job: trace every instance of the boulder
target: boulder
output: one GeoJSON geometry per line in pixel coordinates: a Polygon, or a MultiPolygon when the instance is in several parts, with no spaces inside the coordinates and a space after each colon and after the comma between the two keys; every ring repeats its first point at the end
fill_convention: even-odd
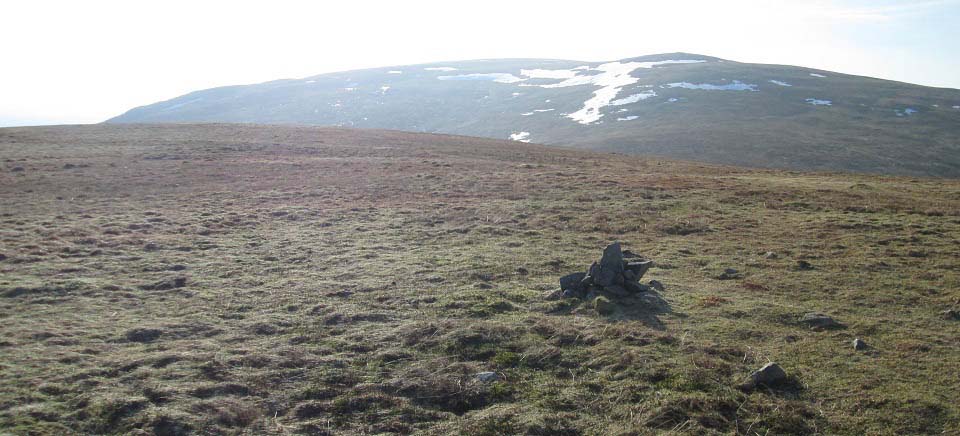
{"type": "Polygon", "coordinates": [[[852,343],[854,350],[860,351],[868,349],[869,346],[862,340],[858,338],[855,338],[852,342],[852,343]]]}
{"type": "Polygon", "coordinates": [[[769,362],[759,369],[750,374],[745,382],[741,386],[741,388],[749,390],[761,385],[771,387],[775,386],[786,381],[787,375],[783,369],[775,362],[769,362]]]}

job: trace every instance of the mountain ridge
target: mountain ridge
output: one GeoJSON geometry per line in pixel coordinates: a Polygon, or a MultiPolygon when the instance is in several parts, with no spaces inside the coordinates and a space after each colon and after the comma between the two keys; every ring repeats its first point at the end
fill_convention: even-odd
{"type": "Polygon", "coordinates": [[[195,91],[172,99],[132,109],[105,123],[200,122],[232,122],[321,125],[402,130],[522,140],[557,145],[757,167],[960,177],[960,90],[936,88],[796,66],[742,63],[710,56],[679,52],[638,56],[603,63],[556,59],[494,59],[442,62],[363,69],[195,91]]]}

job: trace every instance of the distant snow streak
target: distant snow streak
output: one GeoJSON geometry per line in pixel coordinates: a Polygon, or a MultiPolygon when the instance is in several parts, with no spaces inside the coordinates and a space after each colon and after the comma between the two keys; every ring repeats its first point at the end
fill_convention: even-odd
{"type": "Polygon", "coordinates": [[[403,72],[404,71],[396,70],[391,70],[386,73],[388,74],[402,74],[403,72]]]}
{"type": "MultiPolygon", "coordinates": [[[[598,121],[603,116],[600,109],[611,104],[623,87],[636,83],[640,80],[630,74],[634,71],[643,68],[651,68],[662,65],[701,63],[705,60],[664,60],[666,61],[642,62],[611,62],[600,65],[594,68],[572,70],[556,70],[564,73],[551,73],[558,77],[562,75],[566,78],[560,82],[551,84],[535,85],[544,88],[560,88],[574,86],[589,85],[600,86],[600,89],[594,90],[594,96],[584,102],[583,108],[566,116],[580,124],[590,124],[598,121]],[[599,74],[580,75],[577,71],[594,72],[599,72],[599,74]]],[[[537,74],[544,75],[546,70],[541,70],[537,74]]],[[[638,101],[644,97],[638,97],[638,101]]]]}
{"type": "Polygon", "coordinates": [[[516,141],[523,142],[530,142],[529,138],[530,134],[529,132],[521,131],[522,132],[518,132],[510,134],[509,139],[516,141]]]}
{"type": "Polygon", "coordinates": [[[630,121],[635,120],[639,118],[639,116],[629,116],[625,117],[621,117],[616,120],[620,121],[630,121]]]}
{"type": "Polygon", "coordinates": [[[832,101],[830,100],[824,100],[812,98],[808,98],[804,100],[811,105],[819,105],[832,106],[832,101]]]}
{"type": "Polygon", "coordinates": [[[697,84],[686,82],[678,82],[665,84],[663,87],[670,88],[680,88],[696,90],[710,90],[733,91],[758,91],[757,85],[751,84],[746,84],[735,80],[732,84],[719,85],[709,84],[707,83],[697,84]]]}
{"type": "Polygon", "coordinates": [[[427,67],[423,69],[426,71],[436,71],[445,72],[456,71],[459,69],[452,67],[427,67]]]}
{"type": "Polygon", "coordinates": [[[819,78],[823,78],[827,77],[827,76],[816,73],[809,73],[810,76],[819,78]]]}
{"type": "Polygon", "coordinates": [[[787,87],[791,87],[792,85],[788,83],[782,81],[774,80],[769,80],[769,82],[780,86],[787,87]]]}

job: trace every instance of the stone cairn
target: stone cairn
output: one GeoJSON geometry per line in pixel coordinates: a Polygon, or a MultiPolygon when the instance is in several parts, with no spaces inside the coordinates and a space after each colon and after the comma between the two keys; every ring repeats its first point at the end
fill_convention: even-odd
{"type": "Polygon", "coordinates": [[[594,262],[586,272],[579,272],[560,277],[560,298],[577,298],[589,300],[599,296],[618,298],[649,291],[650,287],[640,283],[640,280],[653,264],[652,260],[645,260],[629,251],[622,251],[619,243],[615,242],[606,247],[599,262],[594,262]]]}

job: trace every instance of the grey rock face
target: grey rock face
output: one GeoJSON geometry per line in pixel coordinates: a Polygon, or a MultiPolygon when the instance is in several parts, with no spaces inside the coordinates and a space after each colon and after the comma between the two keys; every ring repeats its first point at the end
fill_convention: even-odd
{"type": "Polygon", "coordinates": [[[624,268],[624,263],[622,251],[619,243],[613,243],[605,248],[599,264],[599,270],[598,274],[594,276],[595,283],[600,286],[609,286],[616,283],[618,278],[622,275],[624,268]]]}
{"type": "Polygon", "coordinates": [[[641,261],[639,262],[628,262],[626,265],[626,269],[634,274],[637,277],[633,280],[640,280],[644,275],[653,265],[653,261],[641,261]]]}
{"type": "Polygon", "coordinates": [[[742,388],[751,389],[761,385],[773,387],[785,381],[787,377],[786,373],[776,362],[771,362],[750,374],[745,382],[741,386],[742,388]]]}

